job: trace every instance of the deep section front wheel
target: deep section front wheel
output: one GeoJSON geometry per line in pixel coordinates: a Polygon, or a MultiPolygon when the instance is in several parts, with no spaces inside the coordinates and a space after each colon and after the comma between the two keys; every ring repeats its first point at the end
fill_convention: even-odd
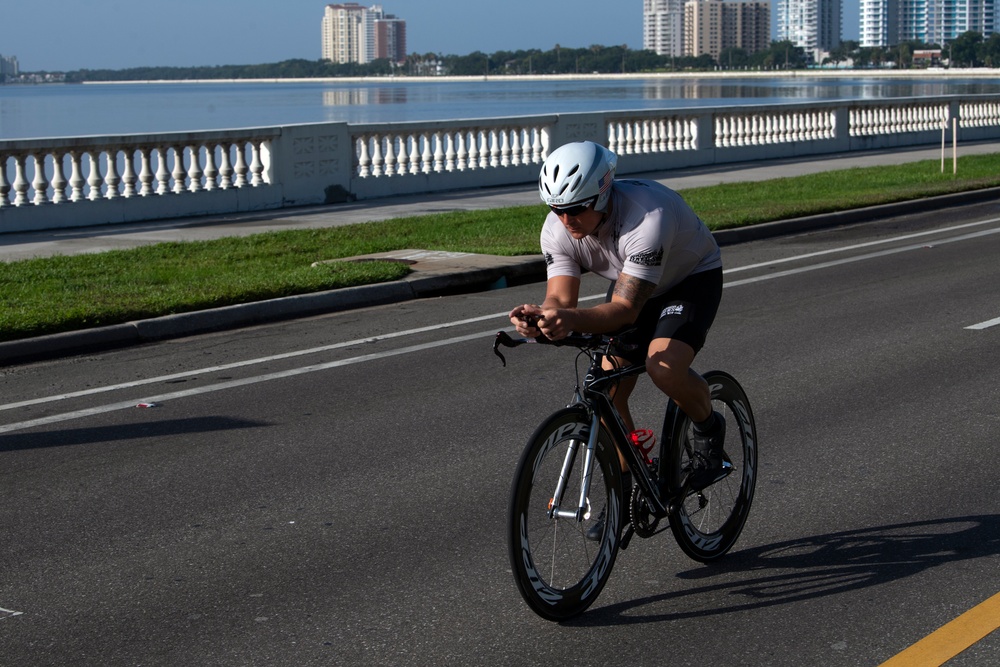
{"type": "MultiPolygon", "coordinates": [[[[713,408],[726,418],[727,427],[724,451],[733,468],[728,476],[699,491],[686,493],[675,511],[670,514],[670,526],[680,548],[692,559],[705,562],[721,557],[733,546],[744,527],[754,495],[758,463],[757,458],[758,442],[755,424],[749,401],[743,389],[733,377],[721,371],[713,371],[703,375],[710,386],[713,408]]],[[[671,439],[681,445],[673,447],[674,470],[680,471],[681,482],[691,466],[691,447],[692,429],[689,419],[676,412],[672,420],[669,409],[666,422],[672,422],[671,439]]]]}
{"type": "Polygon", "coordinates": [[[508,549],[513,573],[520,593],[531,609],[544,618],[555,621],[564,620],[583,612],[598,596],[610,574],[618,551],[624,503],[619,462],[610,436],[602,429],[594,453],[589,492],[581,496],[591,419],[583,408],[568,408],[551,415],[534,433],[522,454],[512,486],[508,520],[508,549]]]}

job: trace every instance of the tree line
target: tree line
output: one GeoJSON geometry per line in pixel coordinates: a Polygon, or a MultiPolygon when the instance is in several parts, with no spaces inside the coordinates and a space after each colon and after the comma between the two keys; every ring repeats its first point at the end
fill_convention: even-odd
{"type": "MultiPolygon", "coordinates": [[[[467,55],[411,54],[400,64],[383,59],[364,64],[352,63],[338,64],[322,60],[293,59],[271,64],[191,67],[140,67],[116,70],[104,69],[82,69],[65,73],[66,82],[204,79],[266,79],[410,76],[431,75],[474,76],[642,73],[729,70],[765,70],[804,69],[812,64],[802,48],[789,41],[774,42],[766,49],[753,53],[737,48],[723,50],[717,60],[708,55],[678,57],[658,55],[651,50],[633,50],[625,46],[592,46],[585,48],[568,48],[558,45],[547,51],[537,49],[486,53],[477,51],[467,55]]],[[[913,51],[941,48],[936,45],[910,41],[890,48],[862,48],[855,41],[845,41],[820,64],[859,68],[886,67],[909,68],[915,66],[913,51]]],[[[967,32],[942,47],[942,58],[953,67],[1000,67],[1000,32],[986,39],[979,33],[967,32]]]]}

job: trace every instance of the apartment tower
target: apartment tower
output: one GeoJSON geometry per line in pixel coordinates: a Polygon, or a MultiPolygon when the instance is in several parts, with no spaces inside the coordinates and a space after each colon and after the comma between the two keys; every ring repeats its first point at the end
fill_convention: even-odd
{"type": "Polygon", "coordinates": [[[968,31],[980,33],[984,38],[988,38],[996,31],[1000,4],[997,0],[862,0],[860,19],[860,46],[865,47],[888,47],[913,40],[941,46],[968,31]]]}
{"type": "Polygon", "coordinates": [[[683,30],[684,0],[643,0],[644,4],[643,25],[643,50],[653,50],[657,55],[678,56],[683,56],[683,30]]]}
{"type": "Polygon", "coordinates": [[[777,41],[790,41],[796,46],[803,48],[807,56],[818,62],[828,53],[841,45],[842,5],[841,0],[777,0],[777,41]]]}
{"type": "Polygon", "coordinates": [[[770,45],[770,2],[749,1],[745,2],[714,0],[688,0],[684,6],[683,35],[683,56],[711,55],[717,62],[724,49],[739,48],[750,54],[765,49],[770,45]]]}
{"type": "Polygon", "coordinates": [[[402,62],[406,55],[406,32],[405,21],[384,13],[381,5],[366,7],[356,3],[327,4],[322,21],[322,58],[339,64],[350,63],[365,64],[379,58],[388,58],[396,62],[402,62]]]}

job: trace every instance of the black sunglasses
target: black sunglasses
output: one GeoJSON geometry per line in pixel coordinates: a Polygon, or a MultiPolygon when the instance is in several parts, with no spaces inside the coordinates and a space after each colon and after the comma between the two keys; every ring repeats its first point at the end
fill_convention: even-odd
{"type": "Polygon", "coordinates": [[[581,203],[565,207],[560,207],[550,206],[550,210],[558,216],[566,215],[572,217],[576,217],[591,207],[596,201],[596,197],[587,200],[581,203]]]}

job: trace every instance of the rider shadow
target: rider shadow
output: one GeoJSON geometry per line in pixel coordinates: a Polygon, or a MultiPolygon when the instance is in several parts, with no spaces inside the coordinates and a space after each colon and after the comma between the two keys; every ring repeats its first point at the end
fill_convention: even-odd
{"type": "Polygon", "coordinates": [[[810,537],[736,552],[717,563],[680,573],[679,578],[691,580],[707,580],[725,576],[727,581],[614,604],[593,610],[568,624],[586,626],[648,623],[711,616],[793,603],[876,586],[910,577],[935,566],[1000,554],[1000,515],[983,515],[917,522],[810,537]],[[709,608],[697,606],[700,595],[723,592],[732,597],[731,604],[709,608]],[[672,611],[642,613],[642,608],[661,608],[667,602],[672,611]]]}

